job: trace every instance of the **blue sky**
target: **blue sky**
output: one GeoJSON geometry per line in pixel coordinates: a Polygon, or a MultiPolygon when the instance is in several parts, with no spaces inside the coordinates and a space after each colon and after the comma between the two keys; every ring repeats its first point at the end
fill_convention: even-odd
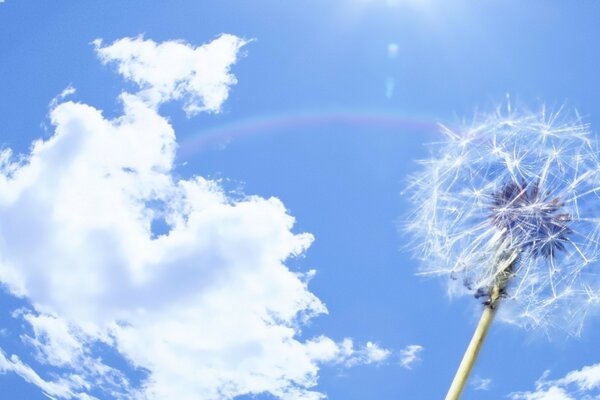
{"type": "MultiPolygon", "coordinates": [[[[600,124],[598,107],[600,4],[593,1],[515,1],[355,0],[309,1],[47,2],[6,0],[0,4],[0,134],[3,149],[13,149],[12,164],[1,158],[0,207],[0,276],[4,289],[0,297],[0,397],[8,399],[82,398],[239,399],[317,399],[320,392],[331,399],[436,399],[444,396],[482,308],[471,296],[448,298],[445,281],[415,275],[421,265],[411,248],[409,235],[397,227],[412,211],[404,192],[410,174],[420,169],[415,161],[429,156],[427,144],[439,140],[438,122],[454,127],[509,101],[524,107],[576,110],[596,133],[600,124]],[[219,45],[200,55],[193,49],[210,43],[219,45]],[[185,84],[173,87],[174,76],[185,84]]],[[[558,330],[525,330],[496,320],[463,399],[501,399],[521,391],[523,399],[572,399],[598,395],[600,322],[589,317],[579,338],[566,336],[558,330]]]]}

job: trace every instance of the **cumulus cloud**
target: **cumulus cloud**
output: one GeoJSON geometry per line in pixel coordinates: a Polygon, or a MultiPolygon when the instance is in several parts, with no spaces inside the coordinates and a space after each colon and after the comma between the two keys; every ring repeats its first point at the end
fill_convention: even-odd
{"type": "Polygon", "coordinates": [[[137,95],[149,104],[156,106],[173,99],[182,99],[184,103],[184,110],[190,115],[203,111],[218,112],[228,96],[230,86],[237,82],[235,76],[230,73],[230,66],[236,62],[240,48],[249,42],[234,35],[223,34],[210,43],[196,47],[180,41],[169,41],[158,44],[142,37],[121,39],[105,47],[100,39],[94,41],[97,53],[102,62],[116,64],[119,74],[141,87],[137,95]]]}
{"type": "Polygon", "coordinates": [[[511,393],[509,397],[513,400],[556,400],[595,399],[600,398],[600,363],[598,363],[575,370],[568,373],[563,377],[555,380],[549,379],[550,371],[545,371],[541,378],[536,381],[534,391],[528,391],[511,393]]]}
{"type": "Polygon", "coordinates": [[[421,361],[420,354],[424,349],[424,347],[420,345],[407,345],[400,353],[400,364],[405,368],[410,369],[417,363],[421,361]]]}
{"type": "MultiPolygon", "coordinates": [[[[122,39],[105,48],[98,40],[96,49],[103,62],[116,62],[120,73],[140,86],[140,93],[121,93],[122,115],[109,120],[94,106],[63,100],[74,91],[70,87],[51,104],[50,118],[55,130],[49,139],[34,141],[30,154],[15,156],[8,148],[0,153],[0,280],[13,294],[29,299],[33,309],[20,309],[13,314],[32,328],[21,339],[34,351],[37,362],[55,368],[56,381],[45,381],[15,355],[0,354],[0,370],[15,372],[55,398],[93,398],[91,393],[102,389],[109,398],[145,399],[230,399],[243,394],[269,393],[277,398],[315,400],[325,396],[314,390],[321,364],[328,363],[348,366],[381,362],[390,352],[374,344],[355,346],[349,338],[339,343],[325,336],[299,340],[300,329],[308,319],[327,312],[325,305],[307,287],[315,271],[293,272],[284,264],[289,258],[301,256],[314,240],[311,234],[293,232],[294,220],[279,199],[227,194],[218,182],[198,176],[180,180],[172,173],[177,143],[170,121],[158,113],[157,104],[172,99],[183,99],[187,112],[218,111],[235,79],[229,71],[244,40],[225,34],[210,43],[196,48],[181,42],[156,43],[142,38],[122,39]],[[136,370],[146,375],[137,386],[116,365],[109,365],[96,354],[97,347],[113,348],[136,370]],[[162,233],[152,228],[159,222],[169,228],[162,233]]],[[[412,358],[421,350],[417,345],[412,358]]]]}

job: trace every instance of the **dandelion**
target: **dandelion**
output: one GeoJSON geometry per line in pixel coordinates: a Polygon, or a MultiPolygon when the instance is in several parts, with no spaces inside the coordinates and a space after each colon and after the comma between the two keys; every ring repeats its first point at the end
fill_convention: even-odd
{"type": "Polygon", "coordinates": [[[421,274],[448,277],[450,292],[470,293],[484,304],[484,312],[446,399],[455,399],[459,397],[499,304],[502,303],[502,318],[524,328],[549,328],[557,325],[572,334],[580,334],[583,321],[591,306],[598,301],[598,267],[600,222],[600,162],[595,141],[591,138],[589,126],[576,115],[572,118],[561,111],[549,114],[543,106],[537,113],[515,111],[509,107],[477,120],[465,129],[453,130],[442,126],[444,140],[433,145],[433,157],[422,162],[422,170],[411,178],[409,191],[415,209],[406,227],[414,236],[422,263],[421,274]]]}

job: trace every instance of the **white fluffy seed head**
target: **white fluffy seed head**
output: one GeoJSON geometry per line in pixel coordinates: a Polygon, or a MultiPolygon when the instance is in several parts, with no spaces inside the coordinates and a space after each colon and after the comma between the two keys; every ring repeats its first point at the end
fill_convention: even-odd
{"type": "Polygon", "coordinates": [[[413,204],[413,212],[405,225],[414,237],[418,256],[422,259],[421,274],[448,276],[450,292],[472,293],[479,296],[495,284],[501,271],[497,268],[499,257],[508,252],[517,254],[503,304],[502,318],[525,328],[558,326],[573,334],[579,334],[584,317],[600,299],[600,237],[600,161],[597,146],[590,133],[588,125],[562,111],[550,113],[543,107],[536,113],[502,109],[478,119],[472,125],[456,130],[443,127],[444,140],[433,145],[433,157],[422,162],[422,169],[412,176],[407,191],[413,204]]]}

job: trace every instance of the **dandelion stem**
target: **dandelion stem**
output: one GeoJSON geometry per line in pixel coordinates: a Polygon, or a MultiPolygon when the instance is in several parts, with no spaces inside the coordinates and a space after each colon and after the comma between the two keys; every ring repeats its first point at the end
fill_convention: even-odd
{"type": "Polygon", "coordinates": [[[458,400],[463,390],[486,336],[496,311],[496,307],[486,306],[472,338],[460,364],[450,388],[446,397],[446,400],[458,400]]]}
{"type": "Polygon", "coordinates": [[[492,322],[498,306],[499,301],[512,275],[513,266],[518,253],[512,252],[509,257],[499,262],[498,265],[499,275],[498,273],[496,283],[490,290],[489,299],[485,302],[484,310],[471,340],[469,344],[446,396],[445,400],[458,400],[464,388],[478,356],[492,322]]]}

